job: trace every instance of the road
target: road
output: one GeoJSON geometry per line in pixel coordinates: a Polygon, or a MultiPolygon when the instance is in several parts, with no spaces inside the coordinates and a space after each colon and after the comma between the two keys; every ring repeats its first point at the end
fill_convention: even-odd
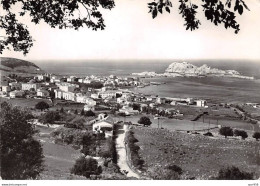
{"type": "Polygon", "coordinates": [[[139,175],[134,172],[129,166],[127,162],[127,158],[125,146],[124,141],[125,135],[126,129],[127,131],[127,127],[125,124],[124,127],[122,129],[118,129],[118,137],[116,139],[116,147],[119,158],[118,159],[118,165],[123,173],[123,171],[125,171],[127,172],[126,176],[129,177],[141,178],[139,176],[139,175]]]}

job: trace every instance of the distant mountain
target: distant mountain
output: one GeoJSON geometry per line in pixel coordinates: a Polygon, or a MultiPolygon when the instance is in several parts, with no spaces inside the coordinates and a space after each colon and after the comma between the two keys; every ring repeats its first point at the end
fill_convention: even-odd
{"type": "Polygon", "coordinates": [[[36,74],[43,73],[45,72],[36,65],[34,63],[19,59],[14,58],[0,57],[0,70],[1,70],[14,73],[16,72],[21,73],[29,73],[36,74]]]}
{"type": "Polygon", "coordinates": [[[185,62],[174,62],[170,64],[163,74],[158,74],[154,72],[148,72],[136,73],[132,73],[132,75],[147,76],[152,76],[150,77],[158,76],[175,77],[179,76],[186,77],[203,77],[212,76],[231,77],[247,79],[254,79],[254,77],[250,77],[241,75],[240,73],[234,70],[223,70],[215,68],[212,68],[205,64],[199,67],[196,66],[192,64],[185,62]]]}

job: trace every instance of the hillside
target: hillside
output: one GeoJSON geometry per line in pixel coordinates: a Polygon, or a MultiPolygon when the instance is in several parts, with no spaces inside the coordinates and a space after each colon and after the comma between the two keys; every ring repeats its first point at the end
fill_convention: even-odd
{"type": "Polygon", "coordinates": [[[36,65],[34,63],[19,59],[14,58],[0,57],[0,70],[7,71],[5,72],[17,73],[15,72],[22,73],[33,73],[31,74],[39,73],[43,73],[45,72],[36,65]]]}

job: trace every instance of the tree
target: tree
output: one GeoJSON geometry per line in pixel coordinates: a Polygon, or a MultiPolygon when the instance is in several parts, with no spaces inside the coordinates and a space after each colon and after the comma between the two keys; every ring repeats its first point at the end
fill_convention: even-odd
{"type": "Polygon", "coordinates": [[[224,168],[220,170],[218,175],[216,179],[221,180],[252,180],[253,178],[253,173],[249,173],[242,171],[239,170],[239,168],[233,166],[231,167],[224,168]]]}
{"type": "Polygon", "coordinates": [[[225,136],[226,139],[227,137],[228,136],[233,136],[233,132],[232,128],[228,127],[221,127],[219,131],[220,134],[224,136],[225,136]]]}
{"type": "Polygon", "coordinates": [[[181,175],[182,175],[183,171],[182,171],[181,167],[180,167],[176,165],[169,165],[164,168],[160,167],[154,167],[149,169],[150,174],[153,179],[160,180],[179,180],[181,175]]]}
{"type": "Polygon", "coordinates": [[[140,104],[134,103],[132,107],[133,107],[133,110],[137,110],[140,111],[140,104]]]}
{"type": "MultiPolygon", "coordinates": [[[[111,10],[115,5],[114,0],[99,0],[95,1],[85,0],[75,0],[71,1],[49,0],[41,1],[35,0],[2,0],[1,5],[4,13],[0,18],[0,29],[5,30],[5,35],[1,36],[0,45],[0,54],[4,50],[12,47],[14,51],[21,51],[25,54],[27,54],[33,45],[33,40],[26,26],[18,21],[17,16],[21,17],[25,15],[30,15],[32,23],[38,24],[42,20],[48,24],[53,28],[65,29],[70,28],[77,30],[81,27],[85,26],[94,30],[98,30],[99,29],[104,30],[105,26],[103,16],[99,10],[99,7],[111,10]],[[21,4],[21,10],[18,12],[12,12],[12,7],[17,4],[21,4]],[[86,11],[79,11],[83,9],[86,11]]],[[[249,9],[243,0],[225,0],[224,3],[220,0],[203,0],[199,3],[195,3],[187,0],[179,0],[179,14],[181,14],[185,22],[186,30],[193,30],[198,29],[201,22],[196,17],[198,6],[201,6],[206,18],[217,26],[220,24],[224,25],[226,29],[230,28],[234,29],[236,34],[240,30],[239,25],[236,20],[236,12],[241,15],[243,14],[243,9],[249,9]]],[[[162,14],[165,9],[169,14],[172,7],[172,0],[155,0],[147,5],[153,18],[157,17],[159,11],[162,14]]]]}
{"type": "Polygon", "coordinates": [[[40,101],[42,102],[38,102],[35,106],[35,108],[41,110],[41,111],[49,108],[49,104],[44,101],[40,101]]]}
{"type": "Polygon", "coordinates": [[[61,106],[60,113],[64,113],[64,108],[62,107],[61,106]]]}
{"type": "Polygon", "coordinates": [[[145,116],[144,116],[140,118],[138,122],[139,124],[143,124],[145,126],[149,126],[153,123],[149,120],[151,119],[145,116]]]}
{"type": "Polygon", "coordinates": [[[247,132],[246,132],[242,130],[234,130],[234,136],[241,136],[241,137],[243,140],[248,137],[248,136],[247,132]]]}
{"type": "Polygon", "coordinates": [[[61,117],[59,113],[54,111],[49,111],[46,113],[41,115],[39,119],[39,121],[45,124],[51,124],[55,122],[56,121],[60,120],[61,117]]]}
{"type": "Polygon", "coordinates": [[[82,109],[80,114],[81,116],[85,115],[85,113],[84,109],[82,109]]]}
{"type": "Polygon", "coordinates": [[[101,167],[98,166],[98,161],[90,157],[88,158],[86,158],[82,156],[78,159],[77,159],[75,164],[73,168],[71,169],[71,173],[74,174],[84,176],[87,178],[90,178],[90,175],[97,175],[101,173],[101,167]]]}
{"type": "Polygon", "coordinates": [[[259,138],[260,140],[260,132],[254,132],[254,133],[252,137],[256,139],[257,142],[259,138]]]}
{"type": "Polygon", "coordinates": [[[0,146],[1,150],[1,155],[0,159],[1,163],[1,175],[2,179],[6,179],[10,180],[15,179],[15,180],[22,179],[36,179],[39,175],[43,169],[43,151],[40,142],[35,140],[33,136],[36,132],[32,126],[26,121],[31,118],[30,114],[26,111],[22,110],[17,107],[13,107],[9,104],[5,102],[1,103],[0,120],[1,136],[0,140],[1,140],[0,146]]]}
{"type": "Polygon", "coordinates": [[[94,116],[95,116],[95,113],[91,110],[85,112],[85,116],[89,117],[94,116]]]}

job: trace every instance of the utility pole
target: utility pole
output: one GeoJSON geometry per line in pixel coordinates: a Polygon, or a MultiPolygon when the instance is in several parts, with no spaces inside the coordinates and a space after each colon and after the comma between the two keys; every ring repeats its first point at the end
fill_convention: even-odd
{"type": "Polygon", "coordinates": [[[209,132],[210,126],[210,118],[209,120],[208,128],[208,132],[209,132]]]}

